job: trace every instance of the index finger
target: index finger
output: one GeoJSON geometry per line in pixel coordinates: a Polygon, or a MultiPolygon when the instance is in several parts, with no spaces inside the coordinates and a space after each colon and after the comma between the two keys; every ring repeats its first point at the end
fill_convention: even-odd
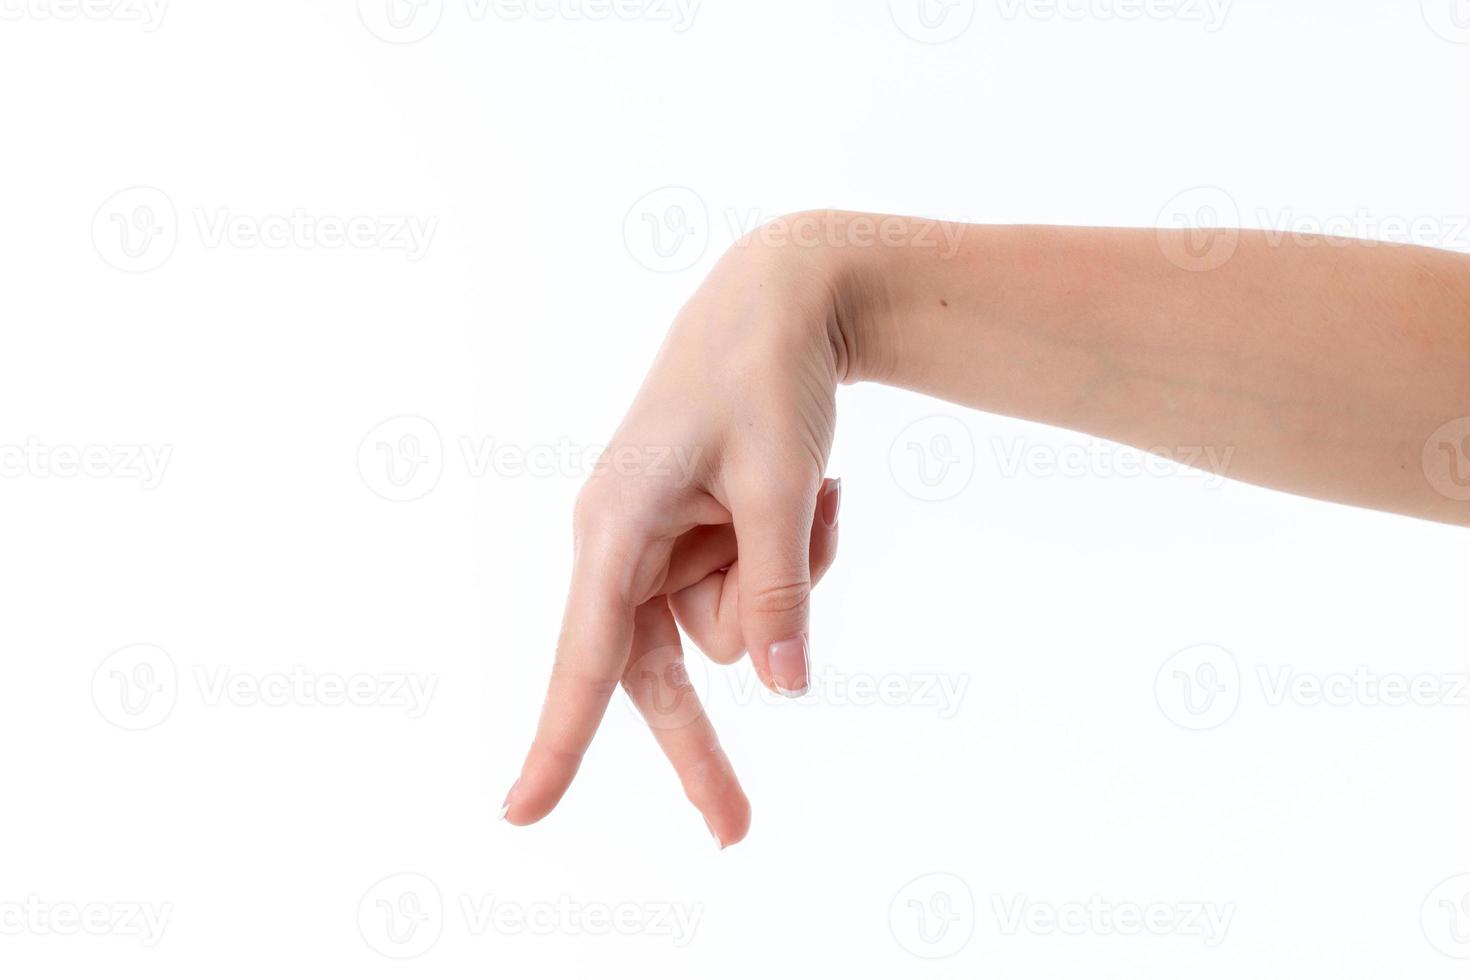
{"type": "Polygon", "coordinates": [[[628,660],[633,626],[633,606],[616,568],[627,565],[613,556],[618,553],[606,548],[580,550],[573,570],[573,579],[549,686],[536,733],[520,774],[506,798],[500,817],[517,826],[533,823],[543,818],[557,805],[571,783],[599,725],[628,660]]]}

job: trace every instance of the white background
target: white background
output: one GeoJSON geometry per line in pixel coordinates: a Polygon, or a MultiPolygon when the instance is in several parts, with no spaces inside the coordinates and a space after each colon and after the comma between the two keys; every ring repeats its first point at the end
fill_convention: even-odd
{"type": "Polygon", "coordinates": [[[843,390],[832,473],[845,479],[841,556],[814,603],[814,694],[780,705],[754,692],[747,668],[691,668],[756,809],[749,839],[719,853],[636,716],[616,702],[573,790],[549,820],[521,831],[494,821],[538,713],[569,571],[569,510],[591,449],[611,433],[673,314],[726,244],[761,218],[823,205],[994,222],[1155,225],[1186,217],[1387,237],[1418,220],[1420,240],[1469,250],[1464,93],[1470,89],[1470,11],[1461,0],[1235,0],[1225,6],[1158,0],[1142,16],[1098,0],[1063,5],[963,0],[920,22],[916,0],[709,0],[688,4],[518,8],[445,0],[392,28],[382,1],[171,2],[151,22],[125,1],[0,0],[4,292],[0,304],[0,583],[5,675],[0,688],[0,972],[12,977],[260,975],[448,976],[1461,977],[1470,946],[1468,871],[1466,532],[1274,494],[1187,471],[1138,476],[1136,452],[875,387],[843,390]],[[1277,693],[1282,677],[1329,682],[1364,666],[1370,677],[1428,677],[1429,704],[1277,693]],[[1091,917],[1048,931],[1045,916],[1088,903],[1162,917],[1159,935],[1091,917]],[[292,678],[369,685],[355,703],[324,705],[320,688],[274,686],[292,678]],[[1184,702],[1183,677],[1211,680],[1217,700],[1184,702]],[[129,923],[135,905],[167,917],[161,936],[129,923]],[[357,217],[354,243],[325,247],[320,234],[357,217]],[[393,686],[410,675],[433,688],[416,708],[393,686]],[[94,936],[66,927],[68,909],[97,917],[94,936]],[[1192,920],[1195,909],[1229,918],[1223,936],[1192,920]],[[415,246],[395,230],[405,217],[430,232],[415,246]]]}

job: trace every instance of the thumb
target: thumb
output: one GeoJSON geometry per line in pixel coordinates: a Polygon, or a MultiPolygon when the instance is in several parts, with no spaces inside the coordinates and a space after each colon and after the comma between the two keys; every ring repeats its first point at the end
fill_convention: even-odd
{"type": "Polygon", "coordinates": [[[763,494],[733,501],[732,514],[738,549],[739,618],[745,644],[760,679],[769,688],[788,697],[799,697],[809,688],[809,602],[812,585],[809,558],[810,541],[817,487],[813,486],[785,494],[763,494]]]}

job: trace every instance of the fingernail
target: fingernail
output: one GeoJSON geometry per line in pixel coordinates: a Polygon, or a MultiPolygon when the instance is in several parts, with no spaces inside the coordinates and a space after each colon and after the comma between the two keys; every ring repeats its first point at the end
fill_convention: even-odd
{"type": "Polygon", "coordinates": [[[506,795],[505,799],[499,813],[499,820],[504,822],[510,808],[510,799],[519,783],[517,779],[506,795]]]}
{"type": "Polygon", "coordinates": [[[823,522],[828,528],[836,528],[841,499],[841,478],[832,480],[823,496],[820,506],[820,515],[823,522]]]}
{"type": "Polygon", "coordinates": [[[772,643],[769,649],[769,666],[774,686],[778,693],[791,698],[799,697],[807,692],[809,685],[807,636],[803,634],[797,637],[772,643]]]}
{"type": "Polygon", "coordinates": [[[712,836],[715,840],[720,850],[723,851],[726,846],[715,831],[713,827],[706,818],[705,820],[706,826],[712,836]]]}

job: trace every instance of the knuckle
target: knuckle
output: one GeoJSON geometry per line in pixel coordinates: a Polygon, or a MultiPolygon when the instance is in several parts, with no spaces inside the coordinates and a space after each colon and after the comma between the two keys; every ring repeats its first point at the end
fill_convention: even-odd
{"type": "Polygon", "coordinates": [[[559,765],[575,768],[579,766],[584,754],[577,746],[570,744],[565,744],[551,737],[539,735],[533,740],[529,755],[534,757],[539,756],[547,759],[559,765]]]}
{"type": "Polygon", "coordinates": [[[619,502],[615,489],[608,487],[605,481],[594,478],[588,481],[579,492],[573,507],[572,526],[574,547],[581,553],[584,545],[594,544],[596,552],[605,550],[628,530],[630,523],[619,502]]]}
{"type": "Polygon", "coordinates": [[[572,520],[574,539],[609,538],[642,532],[656,525],[668,502],[666,496],[647,484],[599,472],[588,478],[579,491],[573,507],[572,520]]]}
{"type": "Polygon", "coordinates": [[[584,692],[598,699],[609,698],[620,684],[617,676],[603,674],[563,657],[559,657],[552,663],[552,685],[584,692]]]}
{"type": "Polygon", "coordinates": [[[596,479],[588,479],[579,491],[573,506],[572,521],[574,533],[579,539],[594,531],[606,521],[606,510],[603,493],[596,479]]]}
{"type": "Polygon", "coordinates": [[[764,614],[782,614],[796,612],[805,608],[810,597],[811,583],[804,579],[787,579],[759,585],[751,594],[749,602],[751,611],[764,614]]]}
{"type": "Polygon", "coordinates": [[[732,488],[739,510],[762,515],[778,515],[802,511],[806,498],[815,495],[810,492],[808,474],[790,466],[772,467],[768,462],[772,457],[789,455],[766,440],[752,437],[753,447],[733,451],[741,465],[742,475],[732,488]]]}

